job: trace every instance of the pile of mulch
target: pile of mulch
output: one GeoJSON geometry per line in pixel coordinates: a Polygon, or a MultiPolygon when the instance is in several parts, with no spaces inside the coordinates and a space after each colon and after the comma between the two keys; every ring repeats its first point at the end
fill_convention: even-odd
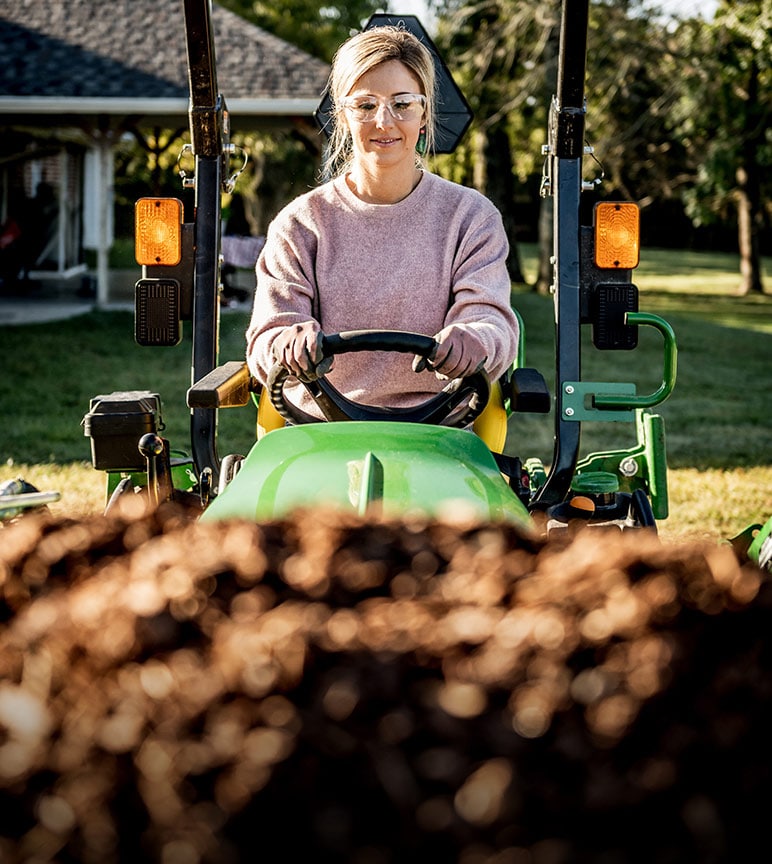
{"type": "Polygon", "coordinates": [[[738,561],[730,546],[664,544],[647,532],[605,532],[594,528],[547,544],[509,526],[422,521],[381,523],[318,510],[271,523],[200,523],[181,507],[166,505],[153,512],[123,512],[80,520],[27,515],[0,532],[0,862],[211,864],[238,862],[458,862],[462,864],[672,864],[750,861],[766,839],[772,757],[772,597],[768,574],[738,561]]]}

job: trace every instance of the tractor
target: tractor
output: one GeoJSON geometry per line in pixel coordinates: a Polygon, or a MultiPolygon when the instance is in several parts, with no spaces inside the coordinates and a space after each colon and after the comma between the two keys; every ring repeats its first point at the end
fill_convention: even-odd
{"type": "MultiPolygon", "coordinates": [[[[194,219],[186,222],[179,199],[143,198],[136,205],[136,257],[143,270],[135,288],[135,340],[148,347],[178,345],[184,321],[192,328],[192,381],[186,396],[190,414],[190,449],[175,451],[161,433],[161,395],[141,389],[94,396],[82,425],[91,442],[93,466],[107,474],[106,510],[138,489],[155,504],[174,499],[199,507],[201,520],[240,518],[259,520],[281,517],[298,507],[333,506],[376,517],[467,515],[483,521],[509,521],[536,533],[562,532],[574,524],[655,530],[669,512],[664,418],[653,411],[674,391],[678,350],[673,330],[663,318],[640,310],[632,276],[639,259],[639,213],[636,204],[607,200],[595,204],[590,224],[582,224],[582,196],[597,184],[583,179],[583,158],[593,152],[586,144],[584,90],[589,0],[563,0],[557,80],[549,111],[541,193],[553,199],[554,394],[549,392],[542,373],[525,365],[527,323],[521,319],[521,347],[513,369],[495,382],[482,373],[450,382],[438,396],[412,409],[392,409],[351,402],[324,377],[305,385],[326,419],[322,423],[297,409],[282,395],[287,372],[276,365],[264,389],[250,374],[242,358],[219,363],[222,196],[233,189],[229,112],[218,88],[210,0],[183,0],[190,92],[190,145],[196,168],[182,182],[195,190],[194,219]],[[656,329],[662,338],[662,384],[652,393],[637,394],[635,383],[587,381],[582,377],[582,328],[591,328],[593,346],[602,351],[634,351],[640,327],[656,329]],[[554,452],[549,465],[527,454],[514,456],[504,453],[508,427],[516,428],[519,413],[554,414],[554,452]],[[218,455],[217,434],[219,410],[256,405],[256,441],[248,454],[218,455]],[[602,422],[625,424],[635,429],[635,446],[580,456],[582,425],[602,422]]],[[[365,27],[395,22],[412,30],[431,49],[439,72],[441,137],[450,127],[450,149],[472,119],[436,48],[415,16],[373,15],[365,27]]],[[[436,343],[426,334],[368,330],[327,335],[324,356],[353,351],[397,351],[429,357],[436,343]]],[[[772,520],[750,527],[732,541],[739,553],[767,567],[772,556],[772,520]]],[[[324,131],[329,106],[323,93],[316,119],[324,131]]]]}

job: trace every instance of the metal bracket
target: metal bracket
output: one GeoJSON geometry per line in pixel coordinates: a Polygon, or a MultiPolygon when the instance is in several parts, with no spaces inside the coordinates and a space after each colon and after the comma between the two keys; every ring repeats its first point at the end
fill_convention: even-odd
{"type": "Polygon", "coordinates": [[[183,189],[191,189],[195,188],[195,174],[193,170],[187,170],[182,167],[182,160],[185,155],[189,154],[193,156],[193,145],[188,143],[183,145],[178,155],[177,162],[177,168],[183,189]]]}
{"type": "Polygon", "coordinates": [[[626,408],[616,408],[596,407],[597,397],[616,396],[628,397],[635,396],[636,388],[632,383],[616,383],[567,381],[563,383],[562,404],[562,419],[573,422],[592,421],[621,422],[632,422],[636,419],[634,410],[626,408]]]}
{"type": "Polygon", "coordinates": [[[233,190],[239,177],[246,167],[248,162],[248,154],[245,149],[232,143],[227,146],[227,155],[234,156],[238,150],[242,160],[241,164],[227,179],[223,181],[223,189],[225,193],[230,194],[233,190]]]}

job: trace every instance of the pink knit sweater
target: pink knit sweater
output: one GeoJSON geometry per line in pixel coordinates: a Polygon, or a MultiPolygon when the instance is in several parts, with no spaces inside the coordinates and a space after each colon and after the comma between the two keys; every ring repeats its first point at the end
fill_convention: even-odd
{"type": "MultiPolygon", "coordinates": [[[[358,329],[404,330],[432,336],[448,325],[457,324],[474,331],[487,348],[486,370],[494,380],[512,364],[517,349],[518,325],[510,304],[510,282],[505,264],[508,246],[499,212],[489,200],[477,192],[426,172],[410,196],[393,205],[365,204],[352,193],[341,176],[297,198],[280,212],[268,228],[266,243],[256,265],[257,283],[253,313],[247,333],[247,359],[251,372],[263,383],[272,364],[271,345],[276,335],[287,325],[316,318],[325,334],[358,329]]],[[[354,400],[371,405],[399,407],[418,404],[447,383],[428,371],[413,373],[410,355],[375,352],[338,355],[328,378],[335,387],[354,400]]],[[[294,402],[316,414],[308,397],[288,385],[285,390],[294,402]]]]}

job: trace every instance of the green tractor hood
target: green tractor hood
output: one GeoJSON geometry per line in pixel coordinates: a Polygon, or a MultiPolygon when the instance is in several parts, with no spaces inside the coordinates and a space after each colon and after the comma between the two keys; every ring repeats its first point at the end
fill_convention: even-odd
{"type": "Polygon", "coordinates": [[[400,422],[365,422],[353,421],[288,427],[271,432],[257,442],[243,462],[237,474],[201,516],[204,521],[232,518],[263,519],[279,518],[300,507],[331,506],[359,514],[377,514],[389,518],[412,513],[447,517],[457,514],[488,521],[510,521],[528,528],[532,522],[527,510],[500,473],[489,450],[477,436],[466,430],[400,422]]]}

